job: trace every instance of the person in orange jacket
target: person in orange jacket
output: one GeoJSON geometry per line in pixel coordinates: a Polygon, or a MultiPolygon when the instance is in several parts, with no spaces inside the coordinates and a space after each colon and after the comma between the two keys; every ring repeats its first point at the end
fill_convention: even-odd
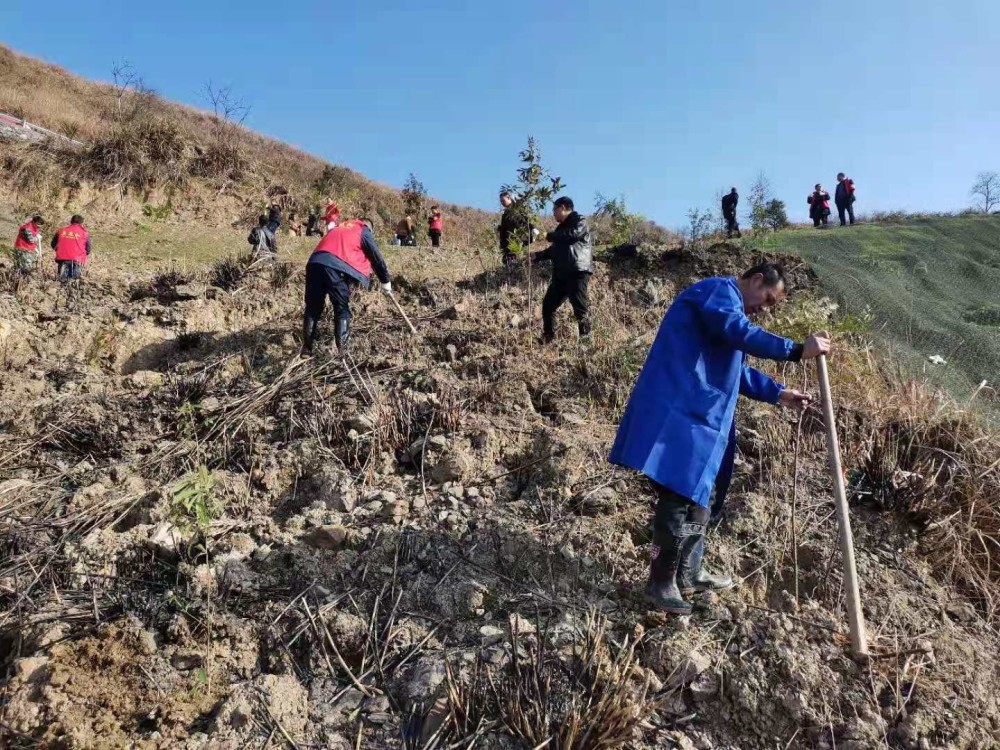
{"type": "Polygon", "coordinates": [[[41,215],[35,214],[31,219],[19,227],[14,243],[14,255],[15,265],[22,274],[28,275],[40,261],[42,236],[40,227],[45,223],[41,215]]]}
{"type": "Polygon", "coordinates": [[[57,263],[60,282],[64,283],[81,278],[83,267],[86,263],[91,253],[92,248],[88,230],[83,226],[84,220],[81,215],[73,215],[69,224],[56,232],[51,240],[51,246],[55,251],[55,259],[57,263]]]}
{"type": "Polygon", "coordinates": [[[428,233],[433,247],[440,247],[443,228],[443,219],[439,207],[436,205],[431,207],[431,214],[428,219],[429,227],[428,233]]]}

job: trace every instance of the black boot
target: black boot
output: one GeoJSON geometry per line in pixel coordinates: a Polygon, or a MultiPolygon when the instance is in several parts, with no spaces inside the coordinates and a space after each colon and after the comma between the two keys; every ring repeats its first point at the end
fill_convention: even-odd
{"type": "Polygon", "coordinates": [[[350,318],[339,318],[336,322],[335,337],[337,348],[343,354],[347,352],[350,335],[350,318]]]}
{"type": "Polygon", "coordinates": [[[730,589],[734,586],[732,577],[725,574],[714,574],[704,570],[703,564],[705,545],[705,536],[703,531],[687,538],[682,550],[680,570],[678,578],[679,584],[682,591],[718,591],[730,589]]]}
{"type": "Polygon", "coordinates": [[[302,351],[303,355],[311,355],[313,351],[313,347],[317,333],[317,320],[309,316],[305,316],[303,322],[303,340],[302,351]]]}
{"type": "Polygon", "coordinates": [[[645,599],[659,610],[672,614],[689,615],[692,610],[691,604],[685,601],[678,586],[677,578],[681,561],[681,551],[685,538],[658,532],[654,533],[655,556],[651,563],[650,579],[645,590],[645,599]]]}

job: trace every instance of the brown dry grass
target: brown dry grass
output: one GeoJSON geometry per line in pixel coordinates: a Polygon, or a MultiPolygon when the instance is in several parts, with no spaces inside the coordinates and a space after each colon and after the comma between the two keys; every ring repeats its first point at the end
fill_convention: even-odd
{"type": "MultiPolygon", "coordinates": [[[[118,184],[123,171],[118,161],[122,144],[111,143],[106,112],[115,95],[111,85],[84,80],[59,67],[19,54],[0,44],[0,110],[92,145],[83,155],[32,151],[4,146],[7,173],[15,166],[21,179],[15,187],[20,194],[31,193],[30,203],[40,206],[39,196],[49,196],[65,187],[68,178],[118,184]],[[61,171],[47,168],[55,161],[67,168],[61,171]]],[[[182,165],[172,164],[170,170],[154,169],[147,163],[139,170],[127,170],[144,184],[134,186],[138,198],[145,188],[181,183],[187,176],[209,182],[222,192],[249,192],[258,197],[246,208],[249,222],[269,199],[280,199],[288,211],[303,219],[309,208],[325,199],[314,187],[328,164],[319,158],[241,127],[241,161],[246,165],[236,184],[231,174],[204,174],[213,154],[214,116],[209,112],[153,97],[156,122],[175,133],[186,147],[182,165]]],[[[403,204],[398,189],[372,181],[347,167],[335,167],[336,177],[331,192],[347,214],[369,214],[388,231],[403,214],[403,204]]],[[[468,246],[488,228],[492,220],[486,211],[436,201],[444,208],[446,224],[445,244],[468,246]]],[[[180,161],[177,147],[169,151],[180,161]]],[[[144,150],[139,160],[150,161],[144,150]]],[[[123,151],[136,151],[130,143],[123,151]]]]}

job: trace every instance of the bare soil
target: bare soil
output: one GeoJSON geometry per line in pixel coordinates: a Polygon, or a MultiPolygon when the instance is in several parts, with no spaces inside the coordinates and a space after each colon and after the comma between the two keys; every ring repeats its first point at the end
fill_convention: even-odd
{"type": "MultiPolygon", "coordinates": [[[[544,273],[507,275],[476,256],[408,249],[391,255],[396,295],[420,332],[411,337],[387,299],[373,292],[356,295],[352,353],[345,365],[327,339],[313,358],[299,357],[302,272],[297,262],[288,274],[257,266],[237,289],[215,289],[208,269],[125,271],[108,258],[71,297],[51,279],[36,279],[0,295],[0,611],[0,731],[8,747],[106,748],[431,747],[438,729],[442,747],[533,748],[530,737],[569,731],[570,716],[591,721],[591,738],[553,740],[559,748],[1000,748],[998,638],[984,615],[924,562],[918,532],[901,518],[856,502],[853,523],[874,661],[858,665],[848,654],[841,569],[821,424],[808,416],[797,442],[795,417],[757,404],[741,405],[739,470],[725,522],[711,534],[709,565],[732,570],[740,585],[729,593],[701,596],[690,619],[653,614],[640,599],[649,558],[651,494],[640,478],[605,461],[615,427],[659,321],[676,291],[706,275],[737,272],[754,260],[748,252],[722,245],[695,252],[649,250],[632,259],[602,258],[592,284],[596,342],[578,345],[568,310],[562,310],[556,346],[538,344],[544,273]],[[529,713],[539,684],[518,681],[535,655],[546,712],[529,713]]],[[[812,275],[797,264],[788,318],[811,298],[812,275]]],[[[806,368],[790,364],[778,371],[791,384],[810,386],[806,368]]]]}

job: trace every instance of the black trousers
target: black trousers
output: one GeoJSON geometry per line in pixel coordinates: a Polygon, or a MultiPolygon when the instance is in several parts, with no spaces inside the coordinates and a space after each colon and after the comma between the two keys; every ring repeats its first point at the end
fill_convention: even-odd
{"type": "Polygon", "coordinates": [[[838,211],[840,225],[843,226],[847,224],[846,218],[848,218],[851,225],[855,224],[855,218],[853,206],[853,203],[842,204],[838,203],[836,207],[838,211]]]}
{"type": "Polygon", "coordinates": [[[734,232],[739,233],[740,229],[738,223],[736,212],[725,214],[727,234],[731,237],[734,232]]]}
{"type": "Polygon", "coordinates": [[[586,335],[590,333],[591,327],[589,316],[589,300],[588,295],[589,273],[578,273],[565,277],[553,277],[543,299],[542,305],[543,327],[545,336],[552,336],[554,332],[554,315],[558,308],[568,299],[571,305],[578,324],[579,335],[586,335]]]}
{"type": "Polygon", "coordinates": [[[430,230],[429,234],[431,241],[432,247],[440,247],[441,239],[442,234],[440,230],[430,230]]]}
{"type": "Polygon", "coordinates": [[[82,278],[83,272],[83,264],[76,261],[62,260],[57,261],[59,279],[61,283],[66,283],[72,280],[78,280],[82,278]]]}
{"type": "Polygon", "coordinates": [[[710,517],[710,510],[675,492],[655,482],[650,483],[657,497],[657,502],[653,522],[654,533],[669,535],[675,537],[686,537],[694,533],[699,533],[703,534],[710,517]]]}
{"type": "Polygon", "coordinates": [[[815,227],[826,226],[828,223],[829,212],[828,211],[821,214],[816,214],[812,215],[813,222],[815,227]]]}
{"type": "Polygon", "coordinates": [[[334,308],[336,320],[351,320],[350,295],[355,283],[354,279],[335,269],[320,263],[309,263],[306,267],[305,301],[306,317],[318,322],[324,311],[328,296],[334,308]]]}

